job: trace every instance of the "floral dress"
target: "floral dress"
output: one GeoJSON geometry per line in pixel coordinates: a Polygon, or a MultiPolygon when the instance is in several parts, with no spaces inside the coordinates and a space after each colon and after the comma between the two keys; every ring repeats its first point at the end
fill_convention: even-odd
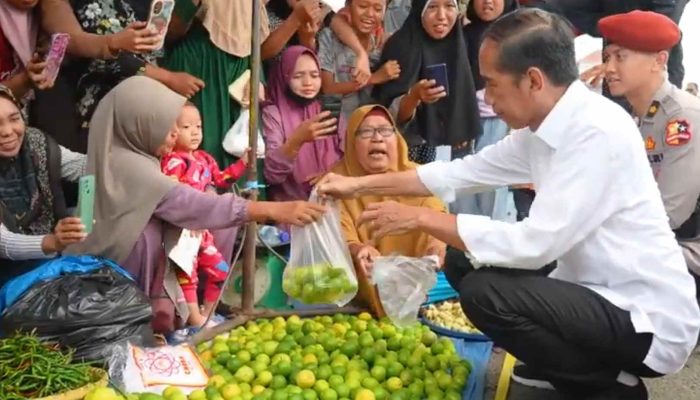
{"type": "MultiPolygon", "coordinates": [[[[77,109],[82,134],[87,135],[91,117],[99,102],[108,92],[123,80],[144,71],[146,64],[155,64],[158,53],[139,55],[128,52],[120,52],[116,58],[107,60],[97,59],[86,60],[84,65],[81,69],[77,89],[78,102],[77,109]]],[[[119,32],[135,21],[147,21],[148,15],[149,0],[70,0],[75,14],[84,31],[101,35],[107,35],[119,32]]]]}

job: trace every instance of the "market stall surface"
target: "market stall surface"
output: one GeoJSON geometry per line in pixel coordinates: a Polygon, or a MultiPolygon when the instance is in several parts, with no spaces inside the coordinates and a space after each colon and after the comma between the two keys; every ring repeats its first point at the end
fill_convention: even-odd
{"type": "MultiPolygon", "coordinates": [[[[677,374],[662,378],[645,380],[650,393],[650,400],[698,400],[700,391],[700,347],[697,347],[684,369],[677,374]]],[[[566,400],[552,391],[532,389],[515,383],[511,383],[508,400],[566,400]]],[[[498,380],[505,353],[497,348],[492,354],[487,377],[486,400],[494,399],[498,380]]]]}

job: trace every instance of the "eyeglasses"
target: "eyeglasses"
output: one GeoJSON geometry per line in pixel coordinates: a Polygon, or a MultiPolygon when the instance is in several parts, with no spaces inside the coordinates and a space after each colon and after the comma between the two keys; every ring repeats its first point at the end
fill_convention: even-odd
{"type": "Polygon", "coordinates": [[[356,133],[356,137],[359,137],[363,139],[368,139],[372,138],[377,134],[384,138],[389,137],[396,133],[395,127],[390,127],[384,126],[386,127],[370,128],[364,128],[358,129],[356,133]]]}

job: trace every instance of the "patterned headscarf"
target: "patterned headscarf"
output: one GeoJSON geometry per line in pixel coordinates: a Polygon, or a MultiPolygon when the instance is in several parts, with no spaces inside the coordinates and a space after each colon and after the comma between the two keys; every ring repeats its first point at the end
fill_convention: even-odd
{"type": "MultiPolygon", "coordinates": [[[[0,158],[0,217],[4,226],[13,232],[34,235],[43,235],[51,232],[57,220],[57,216],[54,209],[55,199],[51,187],[49,177],[49,151],[47,138],[42,132],[34,128],[26,128],[19,153],[14,158],[0,158]]],[[[21,111],[21,105],[7,87],[0,85],[0,97],[12,101],[21,111]]]]}

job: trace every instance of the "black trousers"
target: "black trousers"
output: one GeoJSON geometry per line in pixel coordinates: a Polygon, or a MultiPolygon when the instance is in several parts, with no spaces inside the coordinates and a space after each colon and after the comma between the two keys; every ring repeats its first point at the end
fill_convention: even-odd
{"type": "Polygon", "coordinates": [[[496,345],[503,348],[547,379],[560,391],[572,398],[589,396],[614,385],[620,372],[624,371],[637,376],[654,377],[661,375],[642,364],[651,345],[652,333],[635,333],[629,313],[617,307],[595,292],[582,286],[549,278],[538,272],[489,267],[475,270],[463,253],[449,248],[445,266],[447,279],[459,294],[462,308],[473,324],[493,340],[496,345]]]}

